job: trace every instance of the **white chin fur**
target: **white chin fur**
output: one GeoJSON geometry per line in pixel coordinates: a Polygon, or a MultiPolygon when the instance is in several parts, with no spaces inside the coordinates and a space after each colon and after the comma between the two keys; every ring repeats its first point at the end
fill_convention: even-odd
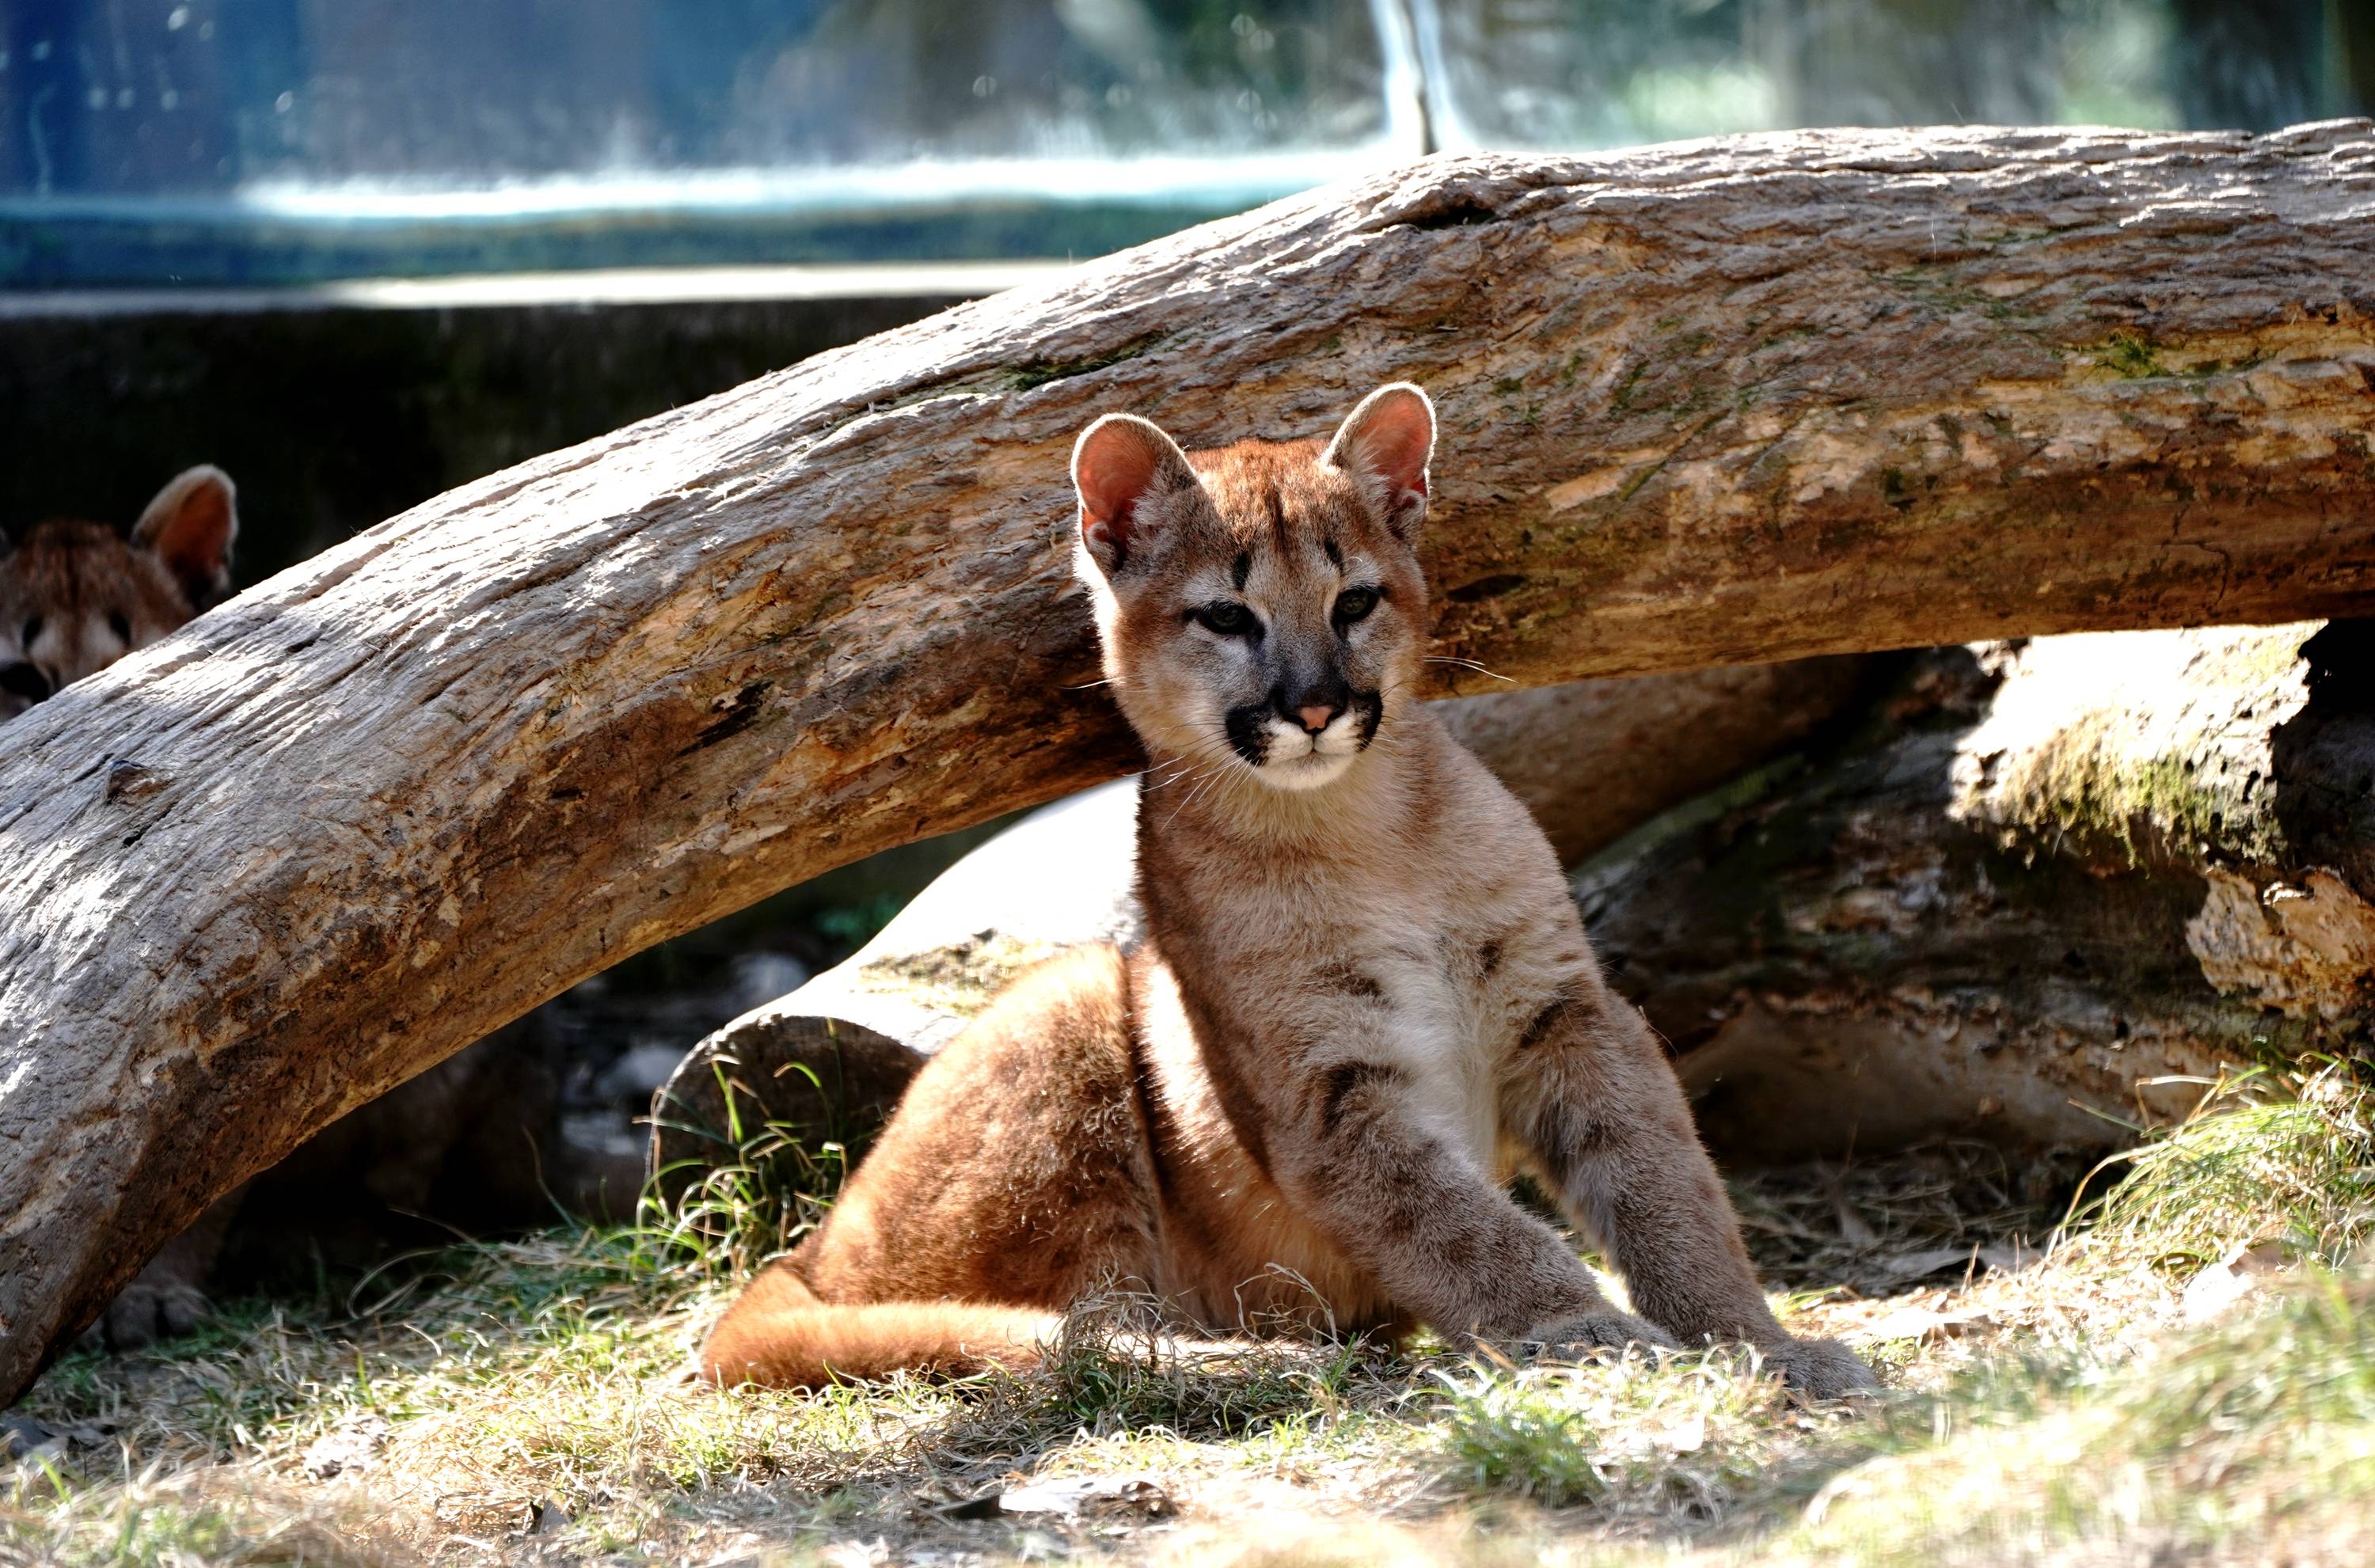
{"type": "Polygon", "coordinates": [[[1354,717],[1348,712],[1315,738],[1299,728],[1273,721],[1270,727],[1268,760],[1254,771],[1264,783],[1282,790],[1297,792],[1319,789],[1342,775],[1358,753],[1354,717]]]}
{"type": "Polygon", "coordinates": [[[1254,771],[1265,784],[1283,791],[1301,792],[1317,789],[1334,781],[1347,770],[1353,759],[1352,754],[1340,755],[1314,752],[1295,759],[1273,759],[1254,771]]]}

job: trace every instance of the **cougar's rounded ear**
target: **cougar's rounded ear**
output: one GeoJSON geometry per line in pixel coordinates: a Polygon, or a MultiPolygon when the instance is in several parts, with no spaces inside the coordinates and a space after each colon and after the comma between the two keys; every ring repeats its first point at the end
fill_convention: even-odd
{"type": "Polygon", "coordinates": [[[208,464],[185,470],[166,485],[148,505],[131,533],[134,544],[156,555],[182,585],[195,609],[202,611],[227,595],[230,586],[230,555],[237,530],[234,485],[226,474],[208,464]]]}
{"type": "Polygon", "coordinates": [[[1109,413],[1093,421],[1080,436],[1072,454],[1071,470],[1080,505],[1080,528],[1082,546],[1101,572],[1110,577],[1147,543],[1155,522],[1146,503],[1199,483],[1180,448],[1158,426],[1140,417],[1109,413]]]}
{"type": "Polygon", "coordinates": [[[1365,397],[1345,419],[1328,446],[1322,461],[1343,471],[1369,478],[1380,486],[1388,526],[1407,543],[1413,542],[1424,517],[1429,491],[1428,467],[1436,427],[1431,402],[1422,388],[1409,383],[1384,385],[1365,397]]]}

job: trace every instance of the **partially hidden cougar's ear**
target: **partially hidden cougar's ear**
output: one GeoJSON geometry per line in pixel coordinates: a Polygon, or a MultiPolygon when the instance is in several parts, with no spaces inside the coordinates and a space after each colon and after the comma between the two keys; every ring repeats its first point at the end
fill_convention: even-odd
{"type": "Polygon", "coordinates": [[[1158,426],[1140,417],[1111,413],[1096,419],[1082,432],[1074,449],[1071,468],[1080,504],[1080,527],[1083,544],[1101,571],[1110,578],[1146,540],[1152,523],[1143,504],[1199,483],[1182,451],[1158,426]]]}
{"type": "Polygon", "coordinates": [[[1414,543],[1428,499],[1428,466],[1436,432],[1432,405],[1422,388],[1404,382],[1383,386],[1366,396],[1343,421],[1327,449],[1322,461],[1347,473],[1366,476],[1383,484],[1388,525],[1406,543],[1414,543]]]}
{"type": "Polygon", "coordinates": [[[228,595],[230,584],[230,552],[237,530],[234,486],[226,474],[210,465],[190,467],[167,484],[149,503],[133,529],[133,542],[156,555],[182,584],[195,609],[202,611],[228,595]]]}

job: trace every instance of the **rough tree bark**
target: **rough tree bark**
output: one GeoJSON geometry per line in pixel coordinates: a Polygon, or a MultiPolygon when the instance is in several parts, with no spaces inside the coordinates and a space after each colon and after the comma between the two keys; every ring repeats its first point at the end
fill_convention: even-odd
{"type": "Polygon", "coordinates": [[[1660,821],[1577,878],[1578,897],[1612,975],[1674,1046],[1709,1141],[1735,1156],[1785,1160],[1876,1150],[1941,1134],[2086,1147],[2127,1142],[2130,1126],[2182,1113],[2219,1067],[2363,1048],[2375,1006],[2375,621],[2066,637],[1921,654],[1854,741],[1794,769],[1772,768],[1660,821]]]}
{"type": "Polygon", "coordinates": [[[1447,725],[1529,807],[1566,866],[1578,863],[1667,808],[1802,740],[1837,714],[1855,695],[1867,661],[1848,655],[1755,666],[1731,666],[1483,693],[1445,702],[1437,710],[1447,725]]]}
{"type": "Polygon", "coordinates": [[[2284,619],[2348,610],[2375,585],[2366,419],[2375,401],[2375,137],[2357,123],[2252,138],[2049,132],[1814,133],[1713,141],[1589,159],[1447,158],[1317,193],[1110,258],[1055,285],[979,302],[462,489],[289,572],[10,725],[0,817],[0,1399],[11,1397],[151,1250],[219,1193],[340,1114],[619,957],[868,851],[1063,793],[1129,766],[1127,737],[1094,690],[1086,618],[1069,586],[1065,450],[1092,412],[1135,407],[1189,441],[1317,432],[1373,383],[1412,376],[1441,399],[1445,439],[1429,550],[1442,647],[1525,683],[2089,627],[2284,619]]]}

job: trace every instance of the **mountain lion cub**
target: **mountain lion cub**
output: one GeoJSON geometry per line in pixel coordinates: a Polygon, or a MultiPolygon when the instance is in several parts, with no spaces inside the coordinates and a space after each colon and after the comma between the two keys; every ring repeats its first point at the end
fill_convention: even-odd
{"type": "Polygon", "coordinates": [[[1872,1385],[1870,1372],[1839,1344],[1792,1338],[1772,1316],[1749,1267],[1732,1212],[1660,1047],[1638,1015],[1606,989],[1550,847],[1527,813],[1412,696],[1430,617],[1416,552],[1436,424],[1425,395],[1403,383],[1363,400],[1328,443],[1251,441],[1189,455],[1144,419],[1106,415],[1075,446],[1079,572],[1093,598],[1106,675],[1149,756],[1139,804],[1138,883],[1148,934],[1134,950],[1086,948],[1024,976],[921,1072],[822,1229],[754,1279],[709,1337],[702,1360],[711,1380],[799,1386],[893,1372],[1032,1364],[1068,1305],[1107,1286],[1149,1292],[1210,1332],[1298,1322],[1572,1349],[1747,1340],[1800,1387],[1826,1397],[1872,1385]],[[1614,1307],[1557,1232],[1511,1200],[1506,1182],[1528,1170],[1623,1270],[1637,1316],[1614,1307]]]}
{"type": "Polygon", "coordinates": [[[14,716],[69,684],[170,633],[226,595],[230,583],[230,558],[237,525],[233,486],[220,469],[200,465],[179,475],[151,501],[127,536],[100,523],[53,519],[33,526],[13,550],[0,538],[0,722],[14,716]]]}

